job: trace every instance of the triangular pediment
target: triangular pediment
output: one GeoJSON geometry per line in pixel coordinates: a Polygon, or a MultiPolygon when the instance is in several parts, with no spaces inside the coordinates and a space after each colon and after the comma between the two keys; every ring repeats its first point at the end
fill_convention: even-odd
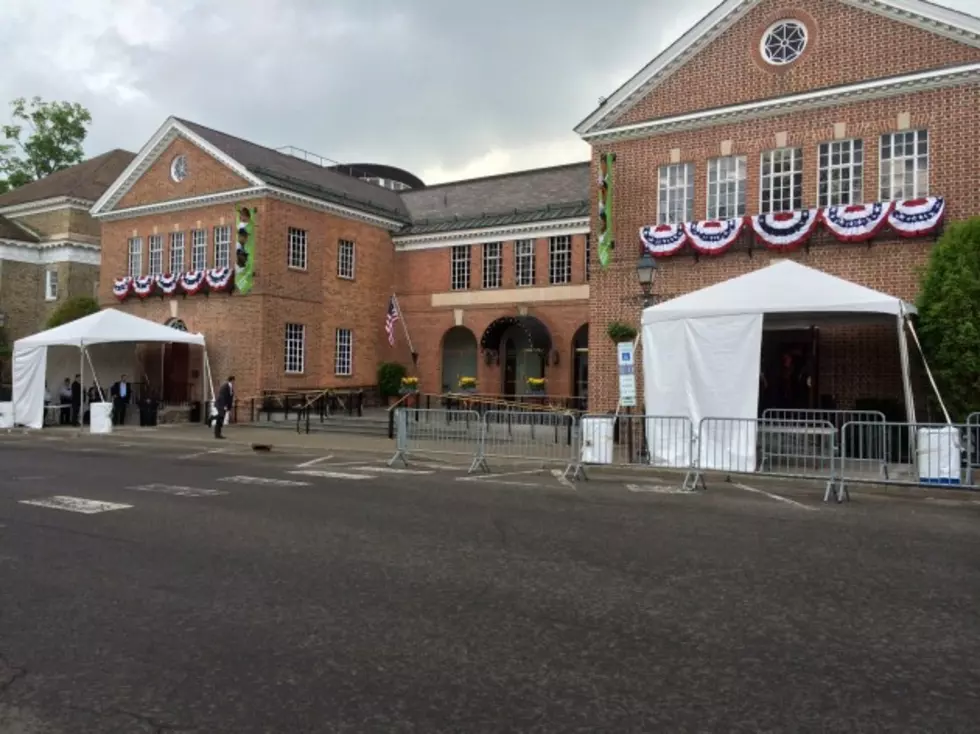
{"type": "MultiPolygon", "coordinates": [[[[596,109],[575,128],[576,132],[585,137],[610,129],[646,120],[690,111],[648,114],[637,110],[641,103],[663,91],[666,96],[676,92],[660,90],[695,58],[700,56],[750,14],[768,12],[774,20],[794,12],[790,4],[773,0],[724,0],[709,13],[600,104],[596,109]]],[[[921,0],[828,0],[828,4],[845,5],[844,11],[857,9],[936,37],[937,44],[944,43],[963,47],[966,52],[958,55],[952,53],[952,62],[937,54],[943,60],[932,68],[948,66],[980,60],[980,54],[973,54],[972,49],[980,49],[980,18],[921,0]]],[[[711,96],[711,85],[734,86],[733,80],[727,78],[726,69],[731,57],[709,76],[714,80],[706,86],[701,83],[705,101],[696,107],[704,109],[720,106],[711,96]]],[[[813,13],[815,5],[825,4],[797,1],[794,5],[802,14],[813,13]]],[[[907,70],[879,69],[871,78],[897,76],[907,70]]],[[[686,81],[682,86],[686,94],[696,94],[686,81]]],[[[818,25],[831,20],[834,13],[827,13],[828,18],[818,18],[818,25]]],[[[929,67],[928,61],[924,60],[917,72],[929,67]]],[[[856,36],[855,45],[862,42],[862,36],[856,36]]]]}
{"type": "MultiPolygon", "coordinates": [[[[115,210],[128,208],[127,200],[132,198],[131,193],[144,177],[162,166],[169,166],[167,153],[177,149],[186,150],[190,148],[205,155],[208,166],[220,171],[226,182],[223,190],[242,189],[265,186],[265,182],[245,167],[176,119],[171,117],[161,126],[122,173],[90,210],[93,216],[105,215],[115,210]]],[[[193,195],[199,196],[201,192],[195,191],[193,195]]]]}

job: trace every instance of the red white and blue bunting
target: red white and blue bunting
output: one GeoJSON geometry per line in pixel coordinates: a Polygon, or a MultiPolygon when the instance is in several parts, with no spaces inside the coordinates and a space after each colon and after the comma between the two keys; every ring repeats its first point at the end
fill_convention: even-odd
{"type": "Polygon", "coordinates": [[[184,293],[188,295],[193,295],[200,291],[205,284],[205,271],[201,270],[197,270],[183,273],[180,277],[180,286],[184,293]]]}
{"type": "Polygon", "coordinates": [[[154,276],[147,275],[134,278],[132,289],[135,294],[142,299],[148,297],[153,293],[156,281],[154,276]]]}
{"type": "Polygon", "coordinates": [[[888,216],[888,225],[899,235],[905,237],[915,237],[933,233],[941,224],[945,211],[945,200],[940,197],[926,197],[896,203],[888,216]]]}
{"type": "Polygon", "coordinates": [[[646,251],[655,257],[667,257],[679,253],[687,243],[698,254],[717,255],[727,251],[749,227],[757,239],[767,250],[784,251],[796,249],[808,241],[820,225],[839,241],[850,243],[866,242],[891,231],[901,237],[920,237],[932,234],[941,226],[945,213],[945,200],[940,197],[928,197],[907,201],[848,205],[762,215],[727,220],[653,225],[641,228],[640,237],[646,251]]]}
{"type": "Polygon", "coordinates": [[[206,276],[206,280],[209,290],[214,291],[230,290],[233,284],[233,270],[229,268],[216,268],[207,271],[206,276]]]}
{"type": "Polygon", "coordinates": [[[176,293],[178,286],[180,276],[168,273],[156,276],[157,284],[162,295],[172,295],[176,293]]]}
{"type": "Polygon", "coordinates": [[[820,217],[819,209],[809,209],[800,211],[758,215],[751,217],[751,226],[759,241],[769,249],[778,250],[790,250],[798,248],[810,238],[815,230],[820,217]]]}
{"type": "Polygon", "coordinates": [[[696,252],[706,255],[718,255],[724,253],[734,244],[743,231],[745,224],[744,218],[736,218],[722,221],[706,221],[690,223],[684,225],[690,244],[696,252]]]}
{"type": "Polygon", "coordinates": [[[661,225],[644,227],[640,231],[640,235],[646,249],[653,257],[664,257],[672,255],[679,251],[688,241],[688,237],[683,225],[675,225],[663,224],[661,225]]]}
{"type": "Polygon", "coordinates": [[[123,276],[123,277],[115,279],[113,286],[113,293],[118,300],[123,300],[129,296],[132,291],[133,279],[129,276],[123,276]]]}

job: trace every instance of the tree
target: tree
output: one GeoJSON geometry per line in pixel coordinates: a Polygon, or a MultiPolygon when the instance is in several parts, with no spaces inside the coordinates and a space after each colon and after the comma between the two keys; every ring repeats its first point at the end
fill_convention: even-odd
{"type": "Polygon", "coordinates": [[[97,302],[92,297],[83,297],[70,298],[64,302],[52,313],[47,322],[46,328],[53,328],[73,321],[98,312],[100,308],[97,302]]]}
{"type": "Polygon", "coordinates": [[[81,162],[84,157],[83,144],[92,118],[90,112],[80,104],[67,102],[45,102],[38,96],[29,101],[20,97],[11,102],[13,123],[2,127],[3,139],[0,144],[0,193],[26,184],[81,162]]]}
{"type": "Polygon", "coordinates": [[[919,331],[924,351],[944,401],[955,420],[965,420],[969,413],[980,410],[980,216],[964,221],[950,224],[934,249],[923,275],[918,302],[919,316],[919,331]]]}

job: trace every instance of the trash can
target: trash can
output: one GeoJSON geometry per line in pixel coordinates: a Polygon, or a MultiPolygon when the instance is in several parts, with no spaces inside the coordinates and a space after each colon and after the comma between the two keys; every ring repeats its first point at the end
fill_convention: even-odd
{"type": "Polygon", "coordinates": [[[190,408],[189,419],[189,423],[201,423],[203,419],[202,416],[202,403],[199,401],[192,403],[190,408]]]}

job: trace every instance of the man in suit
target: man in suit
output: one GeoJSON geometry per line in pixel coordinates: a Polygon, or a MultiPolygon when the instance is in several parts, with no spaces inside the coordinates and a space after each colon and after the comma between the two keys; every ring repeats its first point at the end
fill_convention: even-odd
{"type": "Polygon", "coordinates": [[[231,375],[219,390],[215,403],[217,414],[214,418],[214,434],[216,439],[223,439],[222,430],[227,412],[231,410],[234,398],[234,387],[235,377],[231,375]]]}
{"type": "Polygon", "coordinates": [[[80,374],[76,374],[70,388],[71,418],[71,424],[79,427],[81,418],[81,409],[82,387],[80,381],[81,377],[80,374]]]}
{"type": "Polygon", "coordinates": [[[125,425],[127,405],[131,400],[131,386],[128,382],[125,374],[123,374],[118,382],[114,383],[109,391],[113,401],[113,421],[114,425],[125,425]]]}

